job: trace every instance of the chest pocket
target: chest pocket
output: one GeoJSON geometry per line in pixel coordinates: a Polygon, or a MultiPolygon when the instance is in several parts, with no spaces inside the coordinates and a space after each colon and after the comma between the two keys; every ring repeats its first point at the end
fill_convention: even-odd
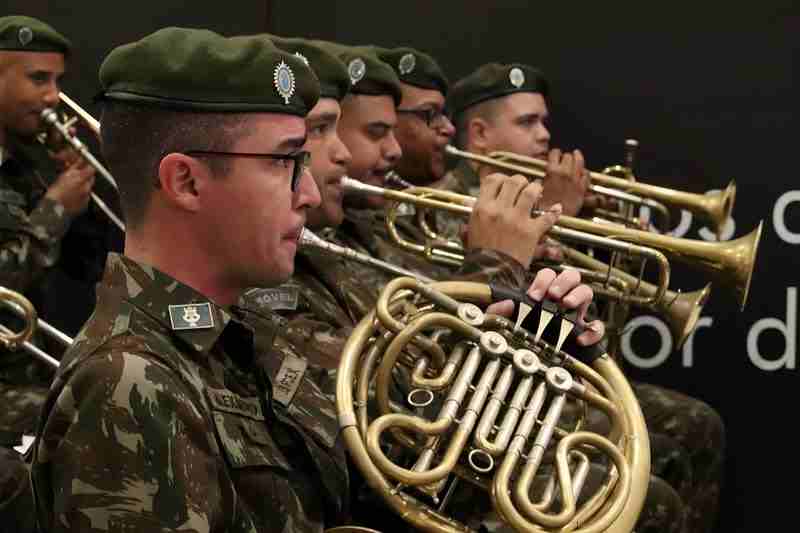
{"type": "Polygon", "coordinates": [[[291,469],[290,464],[267,430],[266,423],[258,398],[254,397],[242,397],[227,390],[209,389],[207,395],[211,404],[214,423],[221,445],[230,465],[234,468],[241,468],[263,466],[283,469],[287,471],[291,469]]]}

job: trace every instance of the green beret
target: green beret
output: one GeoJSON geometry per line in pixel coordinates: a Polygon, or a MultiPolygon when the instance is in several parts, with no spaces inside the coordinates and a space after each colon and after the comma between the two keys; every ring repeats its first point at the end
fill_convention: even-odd
{"type": "Polygon", "coordinates": [[[101,99],[199,112],[271,112],[304,116],[313,108],[319,97],[319,84],[315,75],[300,58],[278,49],[266,36],[246,36],[227,38],[207,30],[176,28],[172,27],[159,30],[143,39],[114,49],[100,67],[101,99]]]}
{"type": "Polygon", "coordinates": [[[482,102],[520,92],[540,93],[546,98],[548,94],[548,82],[541,72],[534,68],[527,65],[517,63],[506,65],[491,63],[480,67],[471,74],[455,83],[451,88],[447,98],[447,108],[454,117],[469,108],[482,102]]]}
{"type": "Polygon", "coordinates": [[[314,40],[312,43],[323,48],[340,59],[346,65],[351,84],[350,92],[354,94],[377,95],[388,95],[393,97],[395,104],[399,105],[402,95],[399,80],[392,68],[377,57],[374,47],[368,46],[349,46],[332,42],[314,40]]]}
{"type": "Polygon", "coordinates": [[[70,41],[44,22],[30,17],[16,15],[0,17],[0,50],[34,52],[56,52],[68,55],[72,46],[70,41]]]}
{"type": "Polygon", "coordinates": [[[436,90],[446,96],[449,86],[449,82],[441,68],[432,56],[409,47],[403,47],[391,49],[376,48],[376,52],[379,58],[392,67],[401,82],[425,89],[436,90]]]}
{"type": "Polygon", "coordinates": [[[339,58],[325,50],[321,47],[301,38],[289,38],[270,35],[269,37],[278,48],[287,52],[291,53],[305,61],[308,66],[313,70],[319,80],[321,97],[331,98],[341,101],[350,89],[350,79],[345,65],[339,58]]]}

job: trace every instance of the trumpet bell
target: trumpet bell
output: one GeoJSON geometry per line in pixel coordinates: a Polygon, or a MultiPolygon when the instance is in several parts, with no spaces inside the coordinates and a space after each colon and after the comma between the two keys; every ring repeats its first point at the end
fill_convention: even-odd
{"type": "Polygon", "coordinates": [[[673,299],[665,298],[663,308],[659,310],[668,323],[670,328],[677,348],[681,348],[689,336],[694,330],[703,308],[709,297],[711,292],[711,284],[709,283],[704,288],[694,291],[676,294],[673,299]]]}

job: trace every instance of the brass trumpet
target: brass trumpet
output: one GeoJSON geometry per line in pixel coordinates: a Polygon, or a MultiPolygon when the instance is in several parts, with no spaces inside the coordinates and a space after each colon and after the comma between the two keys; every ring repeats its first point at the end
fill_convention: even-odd
{"type": "MultiPolygon", "coordinates": [[[[611,192],[607,189],[613,189],[640,197],[643,204],[660,210],[662,208],[647,203],[648,199],[692,212],[700,219],[710,224],[719,238],[726,221],[730,216],[734,206],[736,187],[732,181],[724,190],[713,194],[695,194],[629,180],[597,172],[589,172],[592,185],[609,188],[597,190],[602,194],[611,192]]],[[[470,153],[448,145],[446,149],[448,154],[535,178],[544,178],[547,162],[538,159],[509,152],[497,151],[486,156],[470,153]]]]}
{"type": "Polygon", "coordinates": [[[635,396],[620,370],[606,353],[586,364],[562,351],[563,340],[574,332],[572,322],[538,309],[538,325],[529,332],[505,318],[483,313],[477,305],[486,305],[496,299],[490,287],[474,283],[450,282],[425,285],[411,278],[397,278],[385,286],[374,309],[356,327],[345,345],[337,377],[336,402],[344,440],[358,469],[392,509],[421,531],[456,533],[470,530],[447,511],[453,491],[462,480],[485,490],[498,517],[518,531],[553,532],[557,531],[630,533],[642,507],[649,478],[650,452],[646,425],[635,396]],[[564,420],[565,411],[579,405],[591,405],[607,415],[612,427],[606,435],[583,430],[564,420]],[[602,481],[596,488],[585,484],[589,452],[603,457],[594,464],[607,465],[602,481]],[[407,398],[392,394],[395,372],[409,375],[407,398]],[[564,332],[551,345],[548,333],[564,332]]]}
{"type": "MultiPolygon", "coordinates": [[[[44,109],[41,114],[41,118],[46,124],[55,129],[64,140],[85,160],[95,169],[96,173],[108,182],[114,190],[118,191],[117,183],[111,174],[94,156],[82,141],[70,132],[70,126],[74,123],[75,119],[60,118],[54,109],[44,109]]],[[[100,131],[100,124],[89,113],[84,110],[73,100],[61,91],[59,97],[62,103],[69,108],[99,137],[100,131]]],[[[96,193],[92,192],[91,199],[124,234],[126,225],[114,212],[96,193]]]]}
{"type": "MultiPolygon", "coordinates": [[[[763,221],[749,234],[734,240],[721,242],[707,242],[683,239],[628,228],[612,224],[589,221],[574,217],[560,216],[557,223],[550,231],[551,237],[614,249],[624,252],[624,246],[629,246],[632,253],[640,253],[642,247],[652,248],[662,252],[668,257],[707,273],[719,284],[732,288],[737,302],[742,310],[746,303],[763,225],[763,221]],[[607,239],[597,240],[600,236],[607,239]]],[[[470,215],[475,198],[450,192],[427,188],[414,188],[401,192],[368,185],[348,178],[343,178],[342,183],[346,191],[364,194],[376,194],[394,202],[407,203],[428,209],[441,210],[466,216],[470,215]]],[[[450,261],[454,264],[463,259],[462,255],[453,251],[452,247],[437,248],[431,243],[421,244],[409,242],[401,237],[393,226],[390,209],[387,213],[389,232],[399,245],[414,252],[421,253],[435,261],[450,261]]],[[[536,211],[532,215],[542,214],[536,211]]]]}

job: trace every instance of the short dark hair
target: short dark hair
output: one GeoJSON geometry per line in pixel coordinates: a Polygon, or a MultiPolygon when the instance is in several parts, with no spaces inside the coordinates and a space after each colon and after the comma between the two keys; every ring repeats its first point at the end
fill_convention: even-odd
{"type": "MultiPolygon", "coordinates": [[[[194,150],[229,151],[234,143],[244,134],[247,115],[240,113],[201,113],[142,106],[116,101],[108,101],[104,104],[101,132],[102,153],[110,171],[118,182],[123,213],[127,226],[136,227],[143,221],[152,192],[157,186],[158,167],[162,158],[170,153],[194,150]]],[[[204,159],[215,176],[228,173],[231,160],[227,158],[210,158],[204,159]]]]}
{"type": "Polygon", "coordinates": [[[466,109],[454,117],[454,124],[456,131],[455,139],[454,140],[456,147],[463,150],[467,148],[469,123],[475,118],[480,118],[490,123],[497,114],[499,110],[499,106],[502,105],[502,98],[496,98],[484,101],[466,109]]]}

